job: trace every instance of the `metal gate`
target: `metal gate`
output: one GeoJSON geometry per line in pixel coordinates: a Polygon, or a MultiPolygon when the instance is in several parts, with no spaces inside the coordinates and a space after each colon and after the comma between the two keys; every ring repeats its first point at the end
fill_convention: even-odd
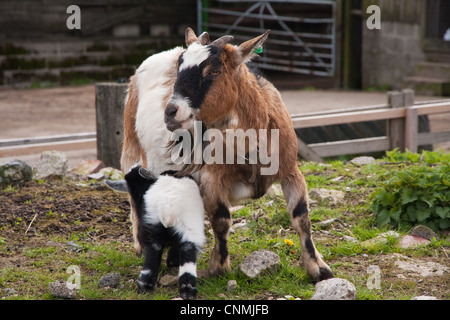
{"type": "Polygon", "coordinates": [[[244,41],[261,34],[269,28],[272,33],[265,43],[263,53],[253,62],[260,68],[281,71],[324,76],[334,76],[335,72],[336,30],[336,4],[334,0],[277,0],[263,1],[219,0],[197,0],[198,32],[207,31],[213,37],[219,37],[225,34],[231,34],[239,41],[244,41]]]}

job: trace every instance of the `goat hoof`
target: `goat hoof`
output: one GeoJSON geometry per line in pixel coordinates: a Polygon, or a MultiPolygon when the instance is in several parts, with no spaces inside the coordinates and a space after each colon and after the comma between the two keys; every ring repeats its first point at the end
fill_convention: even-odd
{"type": "Polygon", "coordinates": [[[140,280],[137,280],[137,283],[138,289],[140,293],[153,292],[154,290],[154,285],[151,284],[140,280]]]}
{"type": "Polygon", "coordinates": [[[197,287],[193,286],[192,285],[188,283],[189,284],[181,284],[180,287],[180,295],[182,299],[187,300],[191,300],[196,298],[197,292],[197,287]]]}

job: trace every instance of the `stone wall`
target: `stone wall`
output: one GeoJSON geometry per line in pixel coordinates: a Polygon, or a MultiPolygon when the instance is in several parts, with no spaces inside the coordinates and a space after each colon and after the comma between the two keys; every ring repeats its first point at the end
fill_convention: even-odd
{"type": "Polygon", "coordinates": [[[422,44],[424,4],[424,0],[367,0],[363,2],[363,14],[369,5],[374,4],[380,6],[381,10],[381,29],[377,29],[369,30],[366,26],[367,15],[365,15],[363,20],[362,45],[362,84],[365,89],[373,87],[378,88],[384,88],[389,86],[392,89],[400,89],[404,78],[413,75],[416,64],[426,59],[422,44]]]}
{"type": "Polygon", "coordinates": [[[184,32],[187,26],[196,27],[196,0],[80,0],[75,2],[68,0],[1,0],[0,6],[0,85],[27,86],[39,85],[43,83],[54,84],[68,84],[86,81],[116,80],[118,78],[128,78],[142,61],[150,55],[184,43],[184,32]],[[80,7],[81,29],[68,29],[65,23],[71,14],[66,12],[67,7],[75,3],[80,7]]]}

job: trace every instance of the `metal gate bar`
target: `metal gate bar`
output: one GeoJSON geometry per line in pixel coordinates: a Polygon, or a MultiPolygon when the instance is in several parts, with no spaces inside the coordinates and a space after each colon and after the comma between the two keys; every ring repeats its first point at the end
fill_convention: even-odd
{"type": "Polygon", "coordinates": [[[197,0],[198,20],[198,32],[208,31],[211,36],[219,37],[225,34],[232,34],[238,40],[247,40],[266,31],[265,24],[270,24],[271,36],[265,43],[265,48],[259,59],[254,62],[259,68],[323,76],[334,76],[335,68],[336,22],[335,24],[336,4],[334,0],[276,0],[258,1],[218,0],[212,1],[197,0]],[[327,6],[329,11],[321,14],[326,16],[310,17],[279,15],[272,5],[286,4],[293,5],[297,4],[302,5],[307,4],[314,8],[324,8],[318,6],[327,6]],[[248,8],[243,11],[236,10],[235,4],[243,5],[248,4],[248,8]],[[208,8],[207,2],[213,6],[208,8]],[[219,20],[226,20],[226,24],[219,20]]]}

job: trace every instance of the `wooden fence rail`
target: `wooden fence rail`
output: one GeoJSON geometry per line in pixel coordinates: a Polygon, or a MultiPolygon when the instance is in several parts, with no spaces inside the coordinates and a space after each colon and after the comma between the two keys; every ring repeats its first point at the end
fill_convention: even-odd
{"type": "Polygon", "coordinates": [[[305,144],[299,137],[299,155],[307,160],[322,161],[324,157],[352,154],[360,154],[390,150],[397,148],[403,151],[407,149],[413,152],[417,152],[418,146],[450,141],[450,131],[418,133],[418,117],[422,115],[430,115],[446,113],[450,113],[450,100],[431,101],[414,104],[414,94],[412,90],[407,89],[402,91],[388,92],[388,104],[382,105],[354,108],[356,109],[335,110],[328,112],[321,112],[317,114],[297,114],[291,116],[295,129],[335,125],[360,122],[383,120],[388,120],[387,136],[309,144],[305,144]]]}

